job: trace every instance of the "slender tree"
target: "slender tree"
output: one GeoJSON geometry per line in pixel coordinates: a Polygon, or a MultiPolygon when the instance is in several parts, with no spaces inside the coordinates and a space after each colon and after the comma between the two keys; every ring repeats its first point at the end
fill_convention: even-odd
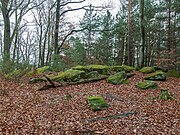
{"type": "Polygon", "coordinates": [[[141,37],[140,50],[140,54],[139,52],[140,60],[139,58],[140,62],[139,64],[141,68],[142,67],[144,66],[145,49],[145,33],[144,18],[144,0],[139,0],[140,9],[139,14],[139,18],[140,32],[141,37]]]}

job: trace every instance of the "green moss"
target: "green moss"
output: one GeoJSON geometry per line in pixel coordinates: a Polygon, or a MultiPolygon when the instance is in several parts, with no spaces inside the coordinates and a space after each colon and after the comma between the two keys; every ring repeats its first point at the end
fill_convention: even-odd
{"type": "Polygon", "coordinates": [[[180,78],[180,72],[175,70],[168,70],[167,75],[167,76],[172,77],[180,78]]]}
{"type": "Polygon", "coordinates": [[[79,70],[86,71],[87,70],[87,66],[79,66],[81,65],[71,68],[75,70],[79,70]]]}
{"type": "Polygon", "coordinates": [[[95,78],[99,78],[100,76],[100,75],[97,71],[93,71],[88,73],[87,72],[86,78],[88,79],[95,78]]]}
{"type": "Polygon", "coordinates": [[[130,72],[134,70],[135,70],[135,68],[131,66],[124,65],[122,66],[126,72],[130,72]]]}
{"type": "Polygon", "coordinates": [[[42,66],[44,67],[37,68],[37,74],[40,74],[48,71],[52,71],[50,67],[48,66],[42,66]]]}
{"type": "Polygon", "coordinates": [[[21,70],[16,70],[12,71],[12,72],[5,75],[5,78],[8,79],[16,79],[21,72],[21,70]]]}
{"type": "Polygon", "coordinates": [[[148,73],[152,73],[156,71],[155,70],[153,67],[144,67],[138,71],[140,71],[140,72],[148,74],[148,73]]]}
{"type": "Polygon", "coordinates": [[[96,71],[101,74],[105,75],[109,74],[110,68],[109,66],[101,65],[90,65],[86,67],[90,70],[88,71],[96,71]]]}
{"type": "Polygon", "coordinates": [[[59,73],[59,75],[53,77],[52,80],[55,81],[59,82],[64,81],[76,81],[80,80],[80,79],[85,77],[85,71],[75,70],[69,69],[71,70],[68,70],[64,72],[59,73]]]}
{"type": "Polygon", "coordinates": [[[165,100],[169,100],[167,99],[173,100],[174,99],[170,94],[168,90],[169,89],[161,89],[161,92],[159,98],[165,100]]]}
{"type": "Polygon", "coordinates": [[[134,70],[135,68],[131,66],[123,65],[121,66],[113,66],[110,68],[114,71],[118,72],[123,71],[130,72],[134,70]]]}
{"type": "Polygon", "coordinates": [[[113,66],[110,68],[114,71],[119,72],[124,71],[124,68],[121,66],[113,66]]]}
{"type": "Polygon", "coordinates": [[[130,84],[130,81],[128,80],[126,80],[121,83],[123,84],[130,84]]]}
{"type": "Polygon", "coordinates": [[[37,74],[41,74],[45,72],[52,71],[51,67],[49,66],[43,66],[45,67],[41,67],[28,72],[28,73],[25,75],[29,77],[34,75],[37,74]]]}
{"type": "Polygon", "coordinates": [[[110,67],[109,66],[101,65],[90,65],[86,66],[77,66],[72,68],[72,69],[86,71],[84,72],[89,72],[96,71],[100,74],[106,75],[110,73],[110,67]]]}
{"type": "Polygon", "coordinates": [[[101,110],[107,107],[108,107],[108,105],[104,99],[102,97],[98,96],[89,96],[87,99],[89,105],[92,110],[95,111],[101,110]]]}
{"type": "Polygon", "coordinates": [[[38,72],[36,70],[32,70],[27,73],[26,74],[27,77],[30,77],[36,74],[38,72]]]}
{"type": "Polygon", "coordinates": [[[30,79],[29,83],[33,83],[46,82],[46,79],[40,78],[33,78],[31,79],[30,79]]]}
{"type": "Polygon", "coordinates": [[[119,72],[114,75],[109,76],[107,79],[108,82],[114,84],[124,84],[128,83],[127,79],[127,75],[125,71],[121,71],[123,72],[119,72]]]}
{"type": "Polygon", "coordinates": [[[146,80],[151,80],[158,81],[162,81],[166,80],[166,74],[164,72],[160,71],[156,71],[155,73],[152,73],[145,77],[143,78],[146,80]]]}
{"type": "Polygon", "coordinates": [[[147,88],[153,89],[157,88],[157,84],[153,81],[149,81],[145,80],[145,81],[137,83],[136,85],[138,88],[145,89],[149,89],[147,88]]]}

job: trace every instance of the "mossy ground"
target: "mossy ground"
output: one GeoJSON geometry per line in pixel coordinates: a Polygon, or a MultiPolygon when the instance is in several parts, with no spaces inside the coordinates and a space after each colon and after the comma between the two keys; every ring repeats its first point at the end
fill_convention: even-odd
{"type": "Polygon", "coordinates": [[[17,76],[18,78],[18,76],[21,72],[21,70],[16,70],[12,71],[12,72],[5,75],[5,78],[8,79],[16,79],[17,76]]]}
{"type": "Polygon", "coordinates": [[[170,95],[172,94],[170,94],[168,89],[161,89],[161,93],[160,94],[159,99],[168,100],[168,99],[172,100],[176,99],[170,95]]]}
{"type": "Polygon", "coordinates": [[[173,70],[169,70],[167,73],[167,76],[172,77],[180,78],[180,71],[173,70]]]}

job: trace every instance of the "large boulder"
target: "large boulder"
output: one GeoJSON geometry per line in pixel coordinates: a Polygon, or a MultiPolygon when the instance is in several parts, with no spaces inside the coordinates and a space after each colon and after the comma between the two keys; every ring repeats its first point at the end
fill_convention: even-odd
{"type": "Polygon", "coordinates": [[[126,71],[126,72],[130,72],[134,70],[134,67],[125,65],[121,65],[123,66],[112,66],[111,69],[112,70],[117,72],[126,71]]]}
{"type": "Polygon", "coordinates": [[[139,70],[139,71],[146,74],[155,72],[155,68],[151,67],[144,67],[139,70]]]}
{"type": "Polygon", "coordinates": [[[146,80],[159,81],[165,81],[166,79],[166,74],[164,72],[160,71],[156,71],[155,73],[152,73],[145,77],[143,78],[146,80]]]}
{"type": "Polygon", "coordinates": [[[98,111],[103,109],[107,107],[108,107],[108,105],[104,99],[102,97],[98,96],[89,96],[88,98],[87,96],[87,101],[90,107],[93,111],[98,111]]]}
{"type": "Polygon", "coordinates": [[[168,70],[160,67],[158,66],[153,66],[153,67],[156,71],[160,71],[160,70],[164,72],[167,72],[168,70]]]}
{"type": "Polygon", "coordinates": [[[96,71],[100,74],[106,75],[110,73],[110,67],[109,66],[101,65],[89,65],[87,66],[77,66],[72,68],[72,69],[85,71],[85,72],[89,73],[88,72],[96,71]]]}
{"type": "Polygon", "coordinates": [[[157,86],[156,82],[147,80],[140,82],[136,84],[137,87],[143,89],[150,89],[148,88],[153,89],[157,88],[157,86]]]}
{"type": "Polygon", "coordinates": [[[86,74],[86,76],[87,79],[95,78],[99,78],[100,76],[100,75],[97,71],[93,71],[86,74]]]}
{"type": "Polygon", "coordinates": [[[86,74],[85,76],[85,71],[77,70],[73,70],[72,69],[62,72],[60,72],[59,75],[52,77],[51,80],[58,82],[65,82],[63,81],[67,82],[71,82],[72,81],[73,82],[78,81],[83,78],[85,78],[86,74]]]}
{"type": "Polygon", "coordinates": [[[107,80],[109,83],[116,84],[124,84],[128,83],[127,76],[126,72],[124,71],[120,72],[119,72],[115,74],[108,77],[107,80]]]}
{"type": "Polygon", "coordinates": [[[35,83],[43,82],[47,82],[47,80],[43,78],[31,78],[29,81],[30,84],[35,83]]]}

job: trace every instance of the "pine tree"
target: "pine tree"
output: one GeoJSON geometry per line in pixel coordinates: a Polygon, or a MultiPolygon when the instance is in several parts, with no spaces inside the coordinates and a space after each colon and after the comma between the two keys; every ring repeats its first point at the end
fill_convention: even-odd
{"type": "Polygon", "coordinates": [[[112,16],[109,10],[107,10],[107,12],[103,17],[102,19],[101,30],[102,28],[100,36],[97,41],[95,52],[95,55],[97,59],[98,59],[100,63],[109,65],[113,63],[113,35],[112,31],[113,27],[113,21],[114,21],[112,16]]]}
{"type": "Polygon", "coordinates": [[[84,29],[84,30],[82,34],[82,38],[85,45],[85,49],[86,49],[87,56],[90,62],[93,57],[94,46],[95,44],[95,40],[97,37],[99,30],[98,32],[99,22],[99,18],[97,14],[92,5],[89,5],[88,10],[87,8],[85,14],[83,18],[80,22],[80,28],[84,29]]]}
{"type": "Polygon", "coordinates": [[[79,38],[75,38],[74,40],[73,49],[72,59],[75,63],[77,65],[86,65],[86,60],[87,62],[86,57],[86,51],[84,45],[79,38]]]}

